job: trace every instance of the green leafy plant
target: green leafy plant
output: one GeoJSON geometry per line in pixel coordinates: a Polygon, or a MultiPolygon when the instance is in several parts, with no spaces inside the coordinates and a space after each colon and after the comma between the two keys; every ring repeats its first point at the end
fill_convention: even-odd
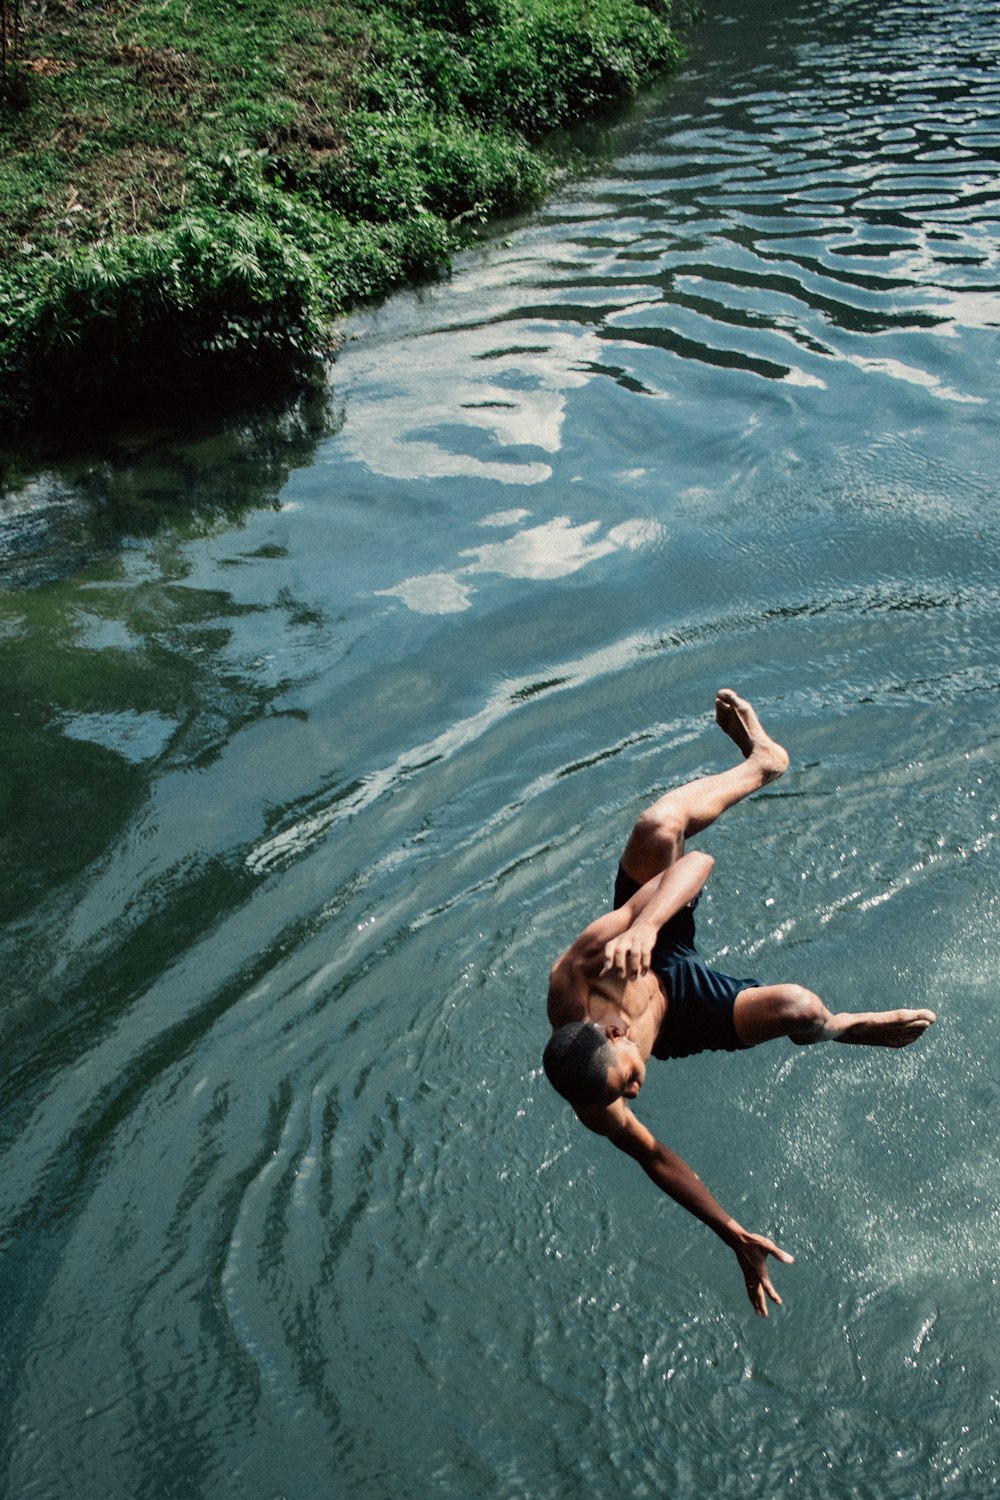
{"type": "MultiPolygon", "coordinates": [[[[439,274],[477,225],[539,199],[552,177],[539,141],[549,130],[624,99],[681,56],[664,0],[361,0],[303,9],[299,0],[243,0],[237,11],[208,0],[132,0],[100,6],[84,0],[47,0],[21,45],[19,68],[32,85],[14,107],[0,105],[0,417],[12,425],[42,410],[110,411],[122,400],[148,399],[268,362],[298,369],[330,350],[333,320],[344,311],[404,283],[439,274]]],[[[18,0],[1,0],[4,80],[18,36],[18,0]]]]}

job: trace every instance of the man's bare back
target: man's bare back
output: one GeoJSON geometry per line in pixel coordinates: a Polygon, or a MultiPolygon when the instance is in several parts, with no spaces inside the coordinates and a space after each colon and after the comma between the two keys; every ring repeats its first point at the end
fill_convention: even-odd
{"type": "Polygon", "coordinates": [[[649,1059],[708,1049],[737,1050],[783,1036],[800,1046],[825,1040],[900,1048],[914,1042],[936,1018],[930,1010],[831,1014],[817,995],[795,984],[766,985],[722,975],[706,966],[694,946],[693,906],[714,864],[710,855],[686,849],[686,839],[706,829],[724,810],[785,773],[788,753],[767,734],[750,703],[725,688],[716,697],[715,720],[740,750],[743,762],[728,771],[693,782],[659,797],[637,820],[622,856],[616,907],[590,924],[558,959],[549,974],[548,1017],[554,1030],[545,1054],[546,1071],[554,1086],[569,1100],[583,1124],[638,1161],[657,1186],[710,1226],[736,1252],[755,1311],[767,1315],[767,1298],[780,1303],[765,1266],[768,1255],[788,1263],[793,1258],[764,1237],[747,1232],[721,1208],[688,1165],[653,1137],[628,1108],[644,1085],[649,1059]]]}

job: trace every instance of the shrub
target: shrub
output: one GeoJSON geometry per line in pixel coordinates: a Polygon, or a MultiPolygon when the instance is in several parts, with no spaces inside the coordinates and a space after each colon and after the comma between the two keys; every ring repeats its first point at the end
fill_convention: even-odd
{"type": "Polygon", "coordinates": [[[446,267],[456,241],[447,224],[435,215],[424,213],[401,225],[380,225],[341,223],[338,234],[331,240],[322,257],[323,272],[336,307],[341,311],[378,297],[412,280],[426,278],[446,267]]]}
{"type": "Polygon", "coordinates": [[[141,368],[152,389],[167,388],[196,368],[269,354],[301,359],[319,348],[329,302],[312,259],[265,219],[203,209],[164,232],[103,242],[60,259],[44,257],[19,275],[8,273],[0,287],[0,367],[4,372],[2,411],[10,419],[42,397],[92,406],[109,393],[119,391],[141,368]]]}
{"type": "Polygon", "coordinates": [[[409,25],[415,23],[462,36],[470,36],[483,29],[493,29],[506,23],[511,9],[511,0],[394,0],[393,10],[409,25]]]}
{"type": "Polygon", "coordinates": [[[637,6],[623,6],[611,0],[594,0],[584,7],[569,0],[535,0],[500,35],[475,38],[470,51],[470,81],[461,102],[475,116],[505,122],[531,138],[635,94],[644,79],[678,61],[681,48],[664,21],[637,6]]]}
{"type": "Polygon", "coordinates": [[[481,130],[458,118],[440,124],[428,114],[390,118],[365,114],[352,118],[348,143],[344,156],[322,164],[308,178],[325,202],[349,217],[375,223],[391,223],[429,212],[448,220],[482,221],[539,199],[549,178],[541,159],[516,137],[506,136],[496,129],[481,130]]]}

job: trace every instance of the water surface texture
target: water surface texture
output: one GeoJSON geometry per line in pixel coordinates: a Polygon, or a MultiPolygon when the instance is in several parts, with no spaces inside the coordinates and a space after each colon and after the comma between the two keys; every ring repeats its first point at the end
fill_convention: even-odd
{"type": "Polygon", "coordinates": [[[23,471],[3,500],[4,860],[0,1490],[14,1500],[175,1500],[578,1500],[582,1496],[980,1500],[998,1488],[997,816],[1000,23],[994,0],[720,0],[684,73],[602,134],[603,165],[458,264],[451,281],[355,319],[324,403],[23,471]],[[731,1255],[612,1148],[579,1128],[539,1074],[547,964],[604,903],[629,821],[665,785],[728,764],[732,748],[710,721],[716,686],[747,692],[793,755],[792,771],[705,837],[718,862],[699,922],[704,951],[726,971],[808,983],[835,1008],[931,1004],[940,1024],[904,1054],[785,1045],[653,1066],[636,1111],[695,1167],[732,1212],[797,1255],[775,1273],[786,1305],[755,1320],[731,1255]]]}

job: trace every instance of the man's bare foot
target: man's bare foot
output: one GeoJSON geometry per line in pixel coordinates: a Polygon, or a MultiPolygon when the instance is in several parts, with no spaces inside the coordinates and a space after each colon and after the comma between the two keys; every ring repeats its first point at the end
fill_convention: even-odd
{"type": "Polygon", "coordinates": [[[831,1039],[842,1043],[900,1048],[915,1042],[936,1019],[935,1012],[928,1010],[901,1010],[853,1015],[849,1013],[833,1016],[826,1028],[831,1039]]]}
{"type": "Polygon", "coordinates": [[[782,775],[788,769],[789,759],[787,752],[765,732],[752,705],[729,689],[720,689],[716,696],[715,715],[717,724],[736,744],[746,758],[754,760],[759,766],[765,781],[771,781],[782,775]]]}

